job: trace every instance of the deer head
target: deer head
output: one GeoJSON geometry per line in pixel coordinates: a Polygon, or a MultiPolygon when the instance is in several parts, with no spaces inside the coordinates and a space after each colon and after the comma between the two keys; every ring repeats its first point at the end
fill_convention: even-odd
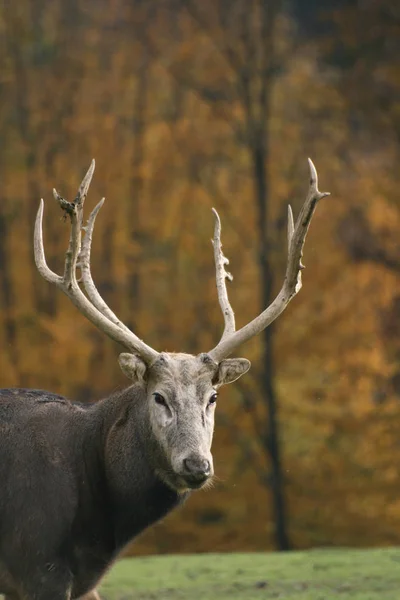
{"type": "Polygon", "coordinates": [[[104,197],[90,214],[87,224],[83,228],[83,208],[95,166],[94,159],[83,180],[74,201],[70,203],[53,190],[53,195],[71,222],[71,233],[62,276],[56,274],[47,266],[44,252],[42,226],[43,214],[43,199],[40,204],[35,224],[34,243],[35,262],[40,273],[47,281],[54,284],[64,292],[83,315],[112,339],[122,345],[127,351],[119,356],[120,367],[126,376],[143,389],[151,432],[159,450],[157,465],[158,473],[170,486],[179,491],[201,487],[213,474],[211,447],[214,424],[215,403],[219,387],[234,381],[249,370],[250,362],[244,358],[228,358],[239,346],[263,330],[278,317],[301,288],[302,254],[306,235],[317,201],[329,194],[319,192],[315,167],[309,158],[310,182],[308,194],[295,225],[290,205],[288,216],[288,256],[286,272],[282,288],[272,304],[245,326],[236,332],[234,314],[227,295],[226,279],[233,279],[224,267],[229,263],[222,253],[220,219],[214,208],[215,226],[213,242],[218,296],[225,323],[223,334],[218,344],[208,352],[196,356],[180,353],[157,352],[140,339],[122,323],[101,297],[91,277],[90,260],[92,236],[96,217],[104,202],[104,197]],[[81,273],[81,279],[77,280],[77,268],[81,273]],[[85,234],[82,240],[82,229],[85,234]]]}

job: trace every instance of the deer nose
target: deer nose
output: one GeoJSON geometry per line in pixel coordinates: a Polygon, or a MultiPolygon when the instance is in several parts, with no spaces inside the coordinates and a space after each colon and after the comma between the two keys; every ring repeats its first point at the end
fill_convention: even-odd
{"type": "Polygon", "coordinates": [[[210,461],[201,457],[191,457],[183,460],[184,469],[187,474],[192,478],[201,480],[207,477],[211,473],[211,468],[210,461]]]}

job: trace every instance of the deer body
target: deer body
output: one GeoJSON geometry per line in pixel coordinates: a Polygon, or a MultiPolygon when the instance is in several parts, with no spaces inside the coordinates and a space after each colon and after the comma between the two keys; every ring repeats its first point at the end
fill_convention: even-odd
{"type": "Polygon", "coordinates": [[[302,251],[306,235],[317,201],[326,195],[318,191],[316,170],[310,160],[310,190],[296,223],[289,209],[288,262],[283,286],[273,303],[252,321],[237,331],[226,288],[226,279],[232,279],[225,269],[228,260],[222,255],[219,217],[215,211],[214,251],[218,297],[226,325],[221,340],[210,352],[197,355],[157,352],[141,340],[120,321],[100,296],[91,276],[90,255],[94,222],[104,200],[97,204],[83,228],[83,206],[94,170],[93,161],[72,204],[53,191],[54,196],[71,222],[71,232],[63,276],[55,274],[46,264],[42,232],[43,200],[40,205],[35,225],[34,246],[36,264],[41,275],[64,292],[86,318],[128,351],[119,355],[119,366],[134,385],[91,406],[83,406],[51,393],[35,390],[0,390],[0,593],[7,594],[7,600],[71,600],[86,595],[86,600],[98,598],[95,586],[126,544],[147,527],[181,504],[191,491],[203,487],[213,476],[212,444],[215,403],[219,387],[235,381],[251,367],[245,358],[226,358],[240,345],[267,327],[284,309],[301,288],[302,251]]]}
{"type": "Polygon", "coordinates": [[[139,533],[180,504],[189,492],[178,493],[165,484],[155,472],[156,458],[151,456],[151,429],[148,421],[143,390],[136,384],[117,395],[84,408],[58,396],[41,391],[23,390],[1,390],[0,395],[0,476],[3,490],[0,501],[0,592],[23,592],[24,596],[33,597],[46,579],[60,581],[61,594],[65,593],[63,588],[70,588],[73,599],[91,590],[124,546],[139,533]]]}

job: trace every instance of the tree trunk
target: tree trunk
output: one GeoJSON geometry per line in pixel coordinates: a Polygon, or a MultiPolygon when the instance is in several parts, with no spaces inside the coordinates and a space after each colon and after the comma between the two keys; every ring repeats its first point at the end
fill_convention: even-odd
{"type": "MultiPolygon", "coordinates": [[[[290,544],[287,529],[286,507],[279,435],[278,407],[274,381],[275,374],[274,365],[274,338],[275,326],[271,325],[262,332],[263,347],[262,351],[263,375],[261,382],[262,390],[267,405],[268,419],[265,434],[265,447],[270,458],[271,470],[269,481],[272,497],[276,548],[281,551],[290,550],[290,544]]],[[[268,147],[265,135],[252,150],[255,188],[254,186],[256,204],[258,211],[259,243],[258,259],[260,268],[261,282],[260,298],[261,310],[265,309],[273,299],[273,275],[268,254],[269,245],[268,230],[268,199],[269,194],[268,177],[266,167],[268,156],[268,147]]]]}

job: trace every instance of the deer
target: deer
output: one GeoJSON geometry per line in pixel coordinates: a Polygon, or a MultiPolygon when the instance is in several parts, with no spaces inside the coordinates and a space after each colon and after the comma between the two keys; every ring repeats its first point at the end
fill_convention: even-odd
{"type": "Polygon", "coordinates": [[[234,313],[228,298],[226,282],[233,279],[226,267],[229,262],[222,252],[220,219],[216,209],[213,241],[217,294],[224,321],[222,337],[213,349],[197,355],[156,351],[124,325],[101,297],[91,275],[91,246],[95,221],[105,199],[97,203],[84,226],[83,209],[95,167],[94,159],[71,203],[53,189],[53,195],[70,223],[70,233],[63,274],[57,275],[47,266],[43,238],[43,198],[40,203],[34,227],[34,258],[40,275],[63,292],[83,316],[125,350],[118,358],[121,370],[131,382],[130,386],[94,403],[82,404],[51,392],[33,389],[0,389],[0,592],[9,600],[99,600],[97,588],[101,579],[127,545],[144,530],[184,503],[193,492],[208,485],[215,474],[211,449],[218,389],[236,380],[248,371],[251,365],[248,359],[229,357],[238,347],[270,325],[282,312],[302,287],[302,260],[305,238],[318,201],[329,194],[319,191],[316,169],[309,158],[310,181],[308,193],[295,224],[290,205],[288,209],[288,257],[283,285],[273,302],[251,321],[237,330],[234,313]]]}

